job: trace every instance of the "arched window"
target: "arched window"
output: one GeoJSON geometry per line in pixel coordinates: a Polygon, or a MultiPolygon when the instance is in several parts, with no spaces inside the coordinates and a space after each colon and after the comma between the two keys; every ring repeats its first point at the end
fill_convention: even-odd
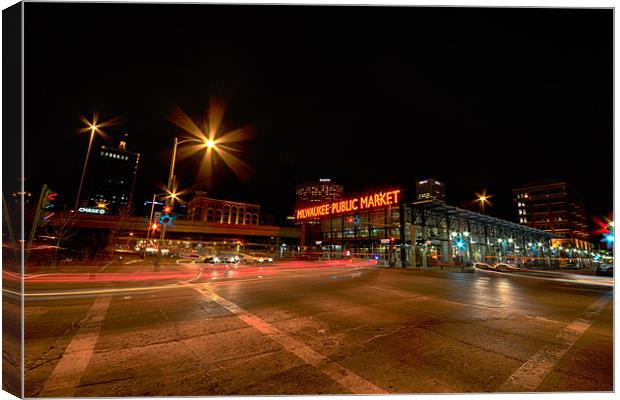
{"type": "Polygon", "coordinates": [[[252,217],[252,224],[257,225],[258,225],[259,221],[259,219],[258,214],[253,214],[252,217]]]}
{"type": "Polygon", "coordinates": [[[252,217],[251,213],[247,212],[246,214],[245,212],[244,224],[251,224],[252,222],[252,217]]]}
{"type": "Polygon", "coordinates": [[[214,222],[217,222],[222,223],[223,215],[223,214],[222,210],[217,210],[216,209],[215,214],[214,222]]]}
{"type": "Polygon", "coordinates": [[[214,220],[214,210],[211,208],[210,207],[207,211],[206,217],[206,221],[211,222],[215,221],[214,220]]]}
{"type": "Polygon", "coordinates": [[[246,211],[244,207],[239,207],[238,212],[238,220],[240,224],[245,224],[245,215],[246,211]]]}
{"type": "Polygon", "coordinates": [[[223,212],[222,222],[225,223],[230,223],[230,216],[231,206],[227,204],[225,204],[223,208],[224,211],[223,212]]]}
{"type": "Polygon", "coordinates": [[[231,209],[231,214],[229,218],[229,223],[238,224],[238,207],[236,206],[232,206],[231,209]]]}

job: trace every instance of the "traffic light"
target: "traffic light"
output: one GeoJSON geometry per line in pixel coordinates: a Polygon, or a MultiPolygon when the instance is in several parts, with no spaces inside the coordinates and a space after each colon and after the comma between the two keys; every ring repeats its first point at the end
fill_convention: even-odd
{"type": "Polygon", "coordinates": [[[38,226],[45,226],[51,222],[51,218],[55,213],[50,210],[56,205],[52,202],[56,201],[57,193],[51,190],[46,188],[41,199],[39,211],[39,219],[38,226]]]}
{"type": "Polygon", "coordinates": [[[162,212],[160,218],[160,223],[163,224],[168,224],[170,223],[172,219],[172,215],[171,215],[173,207],[170,205],[166,205],[162,208],[162,212]]]}
{"type": "Polygon", "coordinates": [[[153,222],[150,228],[152,231],[156,231],[159,230],[160,226],[158,223],[154,222],[154,224],[153,222]]]}
{"type": "Polygon", "coordinates": [[[355,214],[353,220],[353,224],[355,225],[359,225],[360,223],[360,218],[359,214],[355,214]]]}
{"type": "Polygon", "coordinates": [[[51,189],[46,189],[46,190],[42,199],[40,207],[41,211],[44,211],[54,207],[54,203],[52,203],[56,200],[57,194],[57,193],[52,191],[51,189]]]}

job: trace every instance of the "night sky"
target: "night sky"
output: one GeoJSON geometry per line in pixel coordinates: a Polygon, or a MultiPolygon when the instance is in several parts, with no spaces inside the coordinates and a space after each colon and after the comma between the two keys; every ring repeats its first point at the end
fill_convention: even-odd
{"type": "MultiPolygon", "coordinates": [[[[38,195],[42,183],[48,183],[70,205],[74,200],[89,136],[77,134],[80,113],[89,117],[95,109],[104,119],[121,116],[123,124],[104,130],[116,139],[126,131],[129,135],[128,149],[142,154],[135,195],[137,205],[157,190],[156,183],[166,181],[173,136],[183,133],[166,118],[177,105],[197,120],[214,97],[224,99],[228,107],[224,121],[229,128],[252,125],[253,139],[243,143],[243,158],[255,171],[243,182],[220,162],[210,192],[212,197],[260,203],[264,213],[274,213],[277,223],[292,212],[295,184],[328,177],[342,184],[350,195],[378,188],[401,187],[407,200],[414,200],[416,180],[432,176],[446,183],[448,203],[466,207],[483,188],[494,195],[490,214],[514,220],[510,189],[526,182],[556,179],[567,180],[580,192],[590,213],[604,216],[613,209],[612,10],[439,8],[401,7],[241,6],[198,5],[62,4],[26,3],[25,116],[27,189],[38,195]]],[[[184,187],[201,184],[195,180],[200,157],[178,161],[177,173],[184,187]]],[[[95,145],[117,145],[98,138],[95,145]]]]}

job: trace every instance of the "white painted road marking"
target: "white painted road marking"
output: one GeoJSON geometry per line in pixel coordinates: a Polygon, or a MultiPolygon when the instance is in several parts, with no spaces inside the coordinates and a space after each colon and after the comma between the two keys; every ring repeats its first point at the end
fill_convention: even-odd
{"type": "Polygon", "coordinates": [[[50,376],[45,383],[39,397],[73,397],[76,389],[92,357],[97,340],[111,301],[111,296],[105,296],[103,297],[98,297],[87,313],[79,329],[65,350],[61,359],[50,376]]]}
{"type": "Polygon", "coordinates": [[[287,335],[274,326],[265,321],[256,315],[252,314],[226,299],[209,290],[205,285],[192,285],[191,287],[207,298],[215,302],[237,316],[237,317],[250,326],[256,329],[281,345],[287,350],[308,364],[314,367],[348,390],[355,394],[387,394],[389,393],[356,374],[346,369],[322,355],[318,353],[303,343],[287,335]]]}
{"type": "Polygon", "coordinates": [[[608,292],[592,303],[586,311],[577,319],[572,322],[556,335],[554,342],[543,347],[509,377],[498,389],[498,391],[505,392],[512,392],[535,391],[545,378],[553,369],[560,360],[584,333],[589,329],[597,315],[601,312],[613,296],[612,292],[608,292]]]}
{"type": "Polygon", "coordinates": [[[113,260],[109,262],[104,265],[99,271],[100,272],[104,271],[106,268],[114,262],[114,260],[113,260]]]}

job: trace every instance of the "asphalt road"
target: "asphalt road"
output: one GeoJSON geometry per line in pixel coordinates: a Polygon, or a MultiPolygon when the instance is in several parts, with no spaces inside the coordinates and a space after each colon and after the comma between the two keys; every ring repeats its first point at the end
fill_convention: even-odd
{"type": "Polygon", "coordinates": [[[76,273],[63,276],[41,274],[27,279],[25,319],[25,397],[149,396],[282,394],[413,393],[613,391],[612,286],[584,282],[484,271],[470,273],[448,270],[410,270],[378,268],[366,262],[355,264],[347,261],[338,263],[295,262],[262,266],[165,266],[158,275],[136,264],[95,273],[76,273]]]}

